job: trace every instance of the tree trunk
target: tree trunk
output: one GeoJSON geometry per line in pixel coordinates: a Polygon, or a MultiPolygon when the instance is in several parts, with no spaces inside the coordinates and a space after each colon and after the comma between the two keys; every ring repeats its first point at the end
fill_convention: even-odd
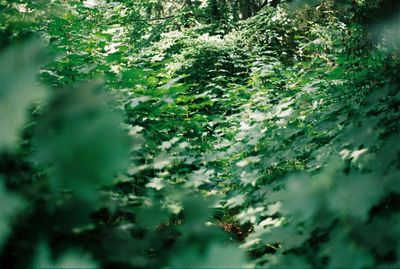
{"type": "Polygon", "coordinates": [[[189,8],[192,7],[192,0],[185,0],[184,5],[189,8]]]}
{"type": "Polygon", "coordinates": [[[218,0],[210,0],[209,5],[211,15],[211,19],[214,21],[219,21],[221,18],[221,16],[217,1],[218,0]]]}
{"type": "Polygon", "coordinates": [[[233,0],[231,1],[232,13],[234,21],[238,21],[240,18],[239,4],[239,0],[233,0]]]}
{"type": "Polygon", "coordinates": [[[239,0],[239,10],[240,8],[241,19],[246,19],[252,16],[253,15],[252,6],[251,0],[239,0]]]}

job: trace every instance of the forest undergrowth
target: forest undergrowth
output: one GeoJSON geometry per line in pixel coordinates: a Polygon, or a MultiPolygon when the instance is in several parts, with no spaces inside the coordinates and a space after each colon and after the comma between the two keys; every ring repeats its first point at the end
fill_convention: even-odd
{"type": "Polygon", "coordinates": [[[127,1],[39,1],[0,1],[0,240],[0,268],[375,268],[400,266],[400,185],[399,94],[400,40],[396,35],[400,28],[400,4],[395,1],[260,1],[127,1]]]}

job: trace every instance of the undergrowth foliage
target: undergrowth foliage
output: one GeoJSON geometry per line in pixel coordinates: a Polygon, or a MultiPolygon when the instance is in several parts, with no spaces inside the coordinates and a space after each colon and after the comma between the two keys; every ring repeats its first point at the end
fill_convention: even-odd
{"type": "Polygon", "coordinates": [[[333,268],[400,267],[399,105],[399,40],[393,37],[400,26],[397,12],[388,13],[379,23],[371,17],[398,6],[393,1],[274,1],[246,20],[238,21],[232,1],[215,5],[214,1],[130,1],[25,1],[0,1],[0,62],[4,63],[0,68],[0,268],[163,268],[249,268],[326,267],[333,268]]]}

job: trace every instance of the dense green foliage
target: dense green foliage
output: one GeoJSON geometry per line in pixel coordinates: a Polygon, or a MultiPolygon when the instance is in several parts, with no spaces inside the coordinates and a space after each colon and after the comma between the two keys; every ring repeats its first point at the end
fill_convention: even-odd
{"type": "Polygon", "coordinates": [[[76,1],[16,1],[0,0],[0,264],[0,268],[193,268],[270,268],[305,267],[356,268],[400,266],[400,109],[400,52],[400,40],[396,35],[400,27],[397,1],[301,1],[212,1],[121,0],[113,2],[96,0],[76,1]]]}

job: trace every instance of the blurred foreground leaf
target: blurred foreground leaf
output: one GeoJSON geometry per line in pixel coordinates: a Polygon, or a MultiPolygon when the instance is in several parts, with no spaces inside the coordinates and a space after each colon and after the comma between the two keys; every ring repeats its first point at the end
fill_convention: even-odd
{"type": "Polygon", "coordinates": [[[218,243],[210,245],[205,253],[197,252],[196,249],[188,249],[173,259],[171,266],[178,268],[246,268],[246,257],[244,251],[236,246],[231,245],[217,244],[218,243]]]}
{"type": "Polygon", "coordinates": [[[47,245],[41,244],[35,259],[34,267],[41,268],[99,268],[98,263],[93,260],[88,254],[76,250],[72,250],[63,254],[62,256],[55,259],[52,256],[49,249],[47,245]]]}
{"type": "Polygon", "coordinates": [[[25,206],[24,202],[20,197],[10,193],[4,188],[2,178],[0,178],[0,235],[0,249],[7,238],[10,234],[12,230],[10,226],[10,222],[11,222],[13,217],[15,217],[18,212],[25,206]]]}
{"type": "Polygon", "coordinates": [[[0,54],[0,116],[0,150],[5,149],[12,149],[19,136],[20,131],[27,119],[27,109],[33,104],[41,100],[45,97],[45,93],[44,88],[39,85],[36,81],[36,77],[39,66],[44,63],[44,58],[43,47],[39,41],[35,40],[33,41],[28,41],[10,46],[0,54]]]}
{"type": "Polygon", "coordinates": [[[33,141],[36,149],[35,160],[44,165],[48,165],[50,169],[50,175],[55,178],[51,181],[54,191],[63,188],[71,188],[77,195],[86,200],[96,200],[98,188],[103,185],[112,182],[114,175],[127,167],[131,148],[128,135],[121,129],[122,117],[117,113],[108,109],[108,97],[95,93],[92,85],[87,84],[77,88],[63,91],[55,96],[39,119],[33,141]]]}

